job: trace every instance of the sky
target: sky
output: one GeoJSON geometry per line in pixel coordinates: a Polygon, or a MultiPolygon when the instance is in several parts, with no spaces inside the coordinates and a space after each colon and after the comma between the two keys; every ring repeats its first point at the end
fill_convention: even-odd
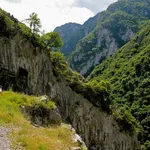
{"type": "Polygon", "coordinates": [[[94,16],[95,15],[99,12],[106,9],[108,5],[118,0],[0,0],[0,7],[4,10],[14,15],[14,17],[21,21],[27,18],[29,18],[29,15],[33,12],[37,13],[39,18],[40,18],[42,26],[42,30],[44,30],[47,32],[53,31],[56,27],[64,24],[70,22],[74,22],[82,24],[89,18],[94,16]]]}

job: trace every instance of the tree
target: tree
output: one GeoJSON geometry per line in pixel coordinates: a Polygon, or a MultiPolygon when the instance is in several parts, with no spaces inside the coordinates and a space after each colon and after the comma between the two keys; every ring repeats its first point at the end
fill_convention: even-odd
{"type": "Polygon", "coordinates": [[[62,40],[57,32],[51,32],[47,33],[41,36],[41,38],[43,46],[47,48],[47,49],[56,48],[60,48],[63,44],[62,40]]]}
{"type": "Polygon", "coordinates": [[[41,23],[40,19],[39,19],[37,14],[33,12],[34,13],[30,14],[29,18],[24,20],[25,21],[28,23],[29,23],[29,25],[33,34],[40,32],[41,24],[41,23]]]}

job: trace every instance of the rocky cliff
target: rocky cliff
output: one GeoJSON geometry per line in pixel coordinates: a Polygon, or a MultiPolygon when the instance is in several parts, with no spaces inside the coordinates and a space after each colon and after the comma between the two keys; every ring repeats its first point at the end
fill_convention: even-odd
{"type": "MultiPolygon", "coordinates": [[[[77,131],[83,138],[90,150],[138,150],[140,148],[136,133],[131,134],[123,132],[120,132],[120,128],[115,119],[112,115],[108,115],[106,112],[102,111],[100,107],[94,106],[91,102],[75,92],[69,87],[67,82],[62,78],[55,75],[53,66],[50,59],[51,55],[48,51],[44,50],[37,46],[32,44],[32,40],[30,38],[28,39],[21,34],[21,32],[10,32],[7,36],[2,32],[0,32],[0,83],[4,89],[11,87],[16,90],[23,91],[30,94],[37,94],[39,95],[46,94],[53,100],[57,103],[60,112],[64,120],[71,122],[73,126],[77,131]]],[[[4,26],[3,21],[5,20],[0,20],[0,26],[4,26]]],[[[14,29],[10,29],[11,31],[14,29]]]]}

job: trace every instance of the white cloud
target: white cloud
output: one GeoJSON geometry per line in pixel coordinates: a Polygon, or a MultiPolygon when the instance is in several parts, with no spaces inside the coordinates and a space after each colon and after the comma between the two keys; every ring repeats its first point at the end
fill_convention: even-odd
{"type": "MultiPolygon", "coordinates": [[[[33,12],[37,13],[40,19],[44,30],[48,31],[52,31],[55,27],[70,22],[74,22],[82,24],[83,23],[90,17],[94,16],[94,7],[97,11],[99,7],[101,9],[104,5],[101,6],[101,3],[103,3],[98,1],[100,0],[96,0],[94,1],[98,4],[97,5],[93,5],[93,4],[92,0],[45,0],[0,0],[0,7],[8,12],[12,14],[18,19],[21,21],[29,17],[29,15],[33,12]]],[[[108,2],[108,0],[103,0],[104,3],[108,2]]],[[[115,0],[111,0],[109,1],[113,1],[115,0]]]]}
{"type": "Polygon", "coordinates": [[[94,13],[96,14],[97,13],[107,8],[108,5],[118,0],[100,0],[102,1],[98,0],[74,0],[74,1],[73,5],[77,7],[82,7],[80,8],[84,7],[90,10],[94,13]]]}

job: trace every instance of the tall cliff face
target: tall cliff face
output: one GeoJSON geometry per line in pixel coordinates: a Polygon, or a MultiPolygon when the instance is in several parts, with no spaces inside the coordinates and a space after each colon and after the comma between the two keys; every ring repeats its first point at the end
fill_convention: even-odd
{"type": "Polygon", "coordinates": [[[138,0],[132,0],[123,1],[125,0],[121,0],[109,6],[107,10],[100,13],[100,17],[96,27],[95,28],[91,33],[79,41],[76,47],[75,51],[72,55],[69,61],[70,66],[75,70],[86,76],[91,72],[96,65],[100,64],[103,60],[104,59],[112,54],[118,49],[128,42],[128,41],[132,39],[138,30],[140,24],[144,21],[149,19],[150,13],[150,4],[149,0],[148,1],[138,0]]]}
{"type": "Polygon", "coordinates": [[[13,87],[17,90],[24,91],[31,94],[46,94],[57,103],[62,116],[64,120],[69,120],[75,128],[81,135],[88,146],[90,150],[94,149],[99,150],[136,150],[140,149],[136,134],[129,135],[128,133],[124,133],[119,131],[120,129],[118,125],[113,116],[108,114],[104,112],[98,107],[93,106],[93,104],[83,97],[72,90],[64,79],[56,77],[53,72],[53,66],[50,60],[50,56],[43,50],[38,47],[33,46],[30,42],[19,33],[17,33],[8,37],[1,35],[0,38],[0,84],[2,84],[4,88],[13,87]]]}
{"type": "Polygon", "coordinates": [[[79,40],[88,35],[95,27],[96,26],[99,19],[99,15],[100,15],[99,13],[93,17],[90,18],[82,25],[74,23],[68,23],[59,27],[57,27],[53,30],[59,33],[64,43],[63,47],[59,50],[66,56],[70,56],[73,51],[74,51],[79,40]]]}

